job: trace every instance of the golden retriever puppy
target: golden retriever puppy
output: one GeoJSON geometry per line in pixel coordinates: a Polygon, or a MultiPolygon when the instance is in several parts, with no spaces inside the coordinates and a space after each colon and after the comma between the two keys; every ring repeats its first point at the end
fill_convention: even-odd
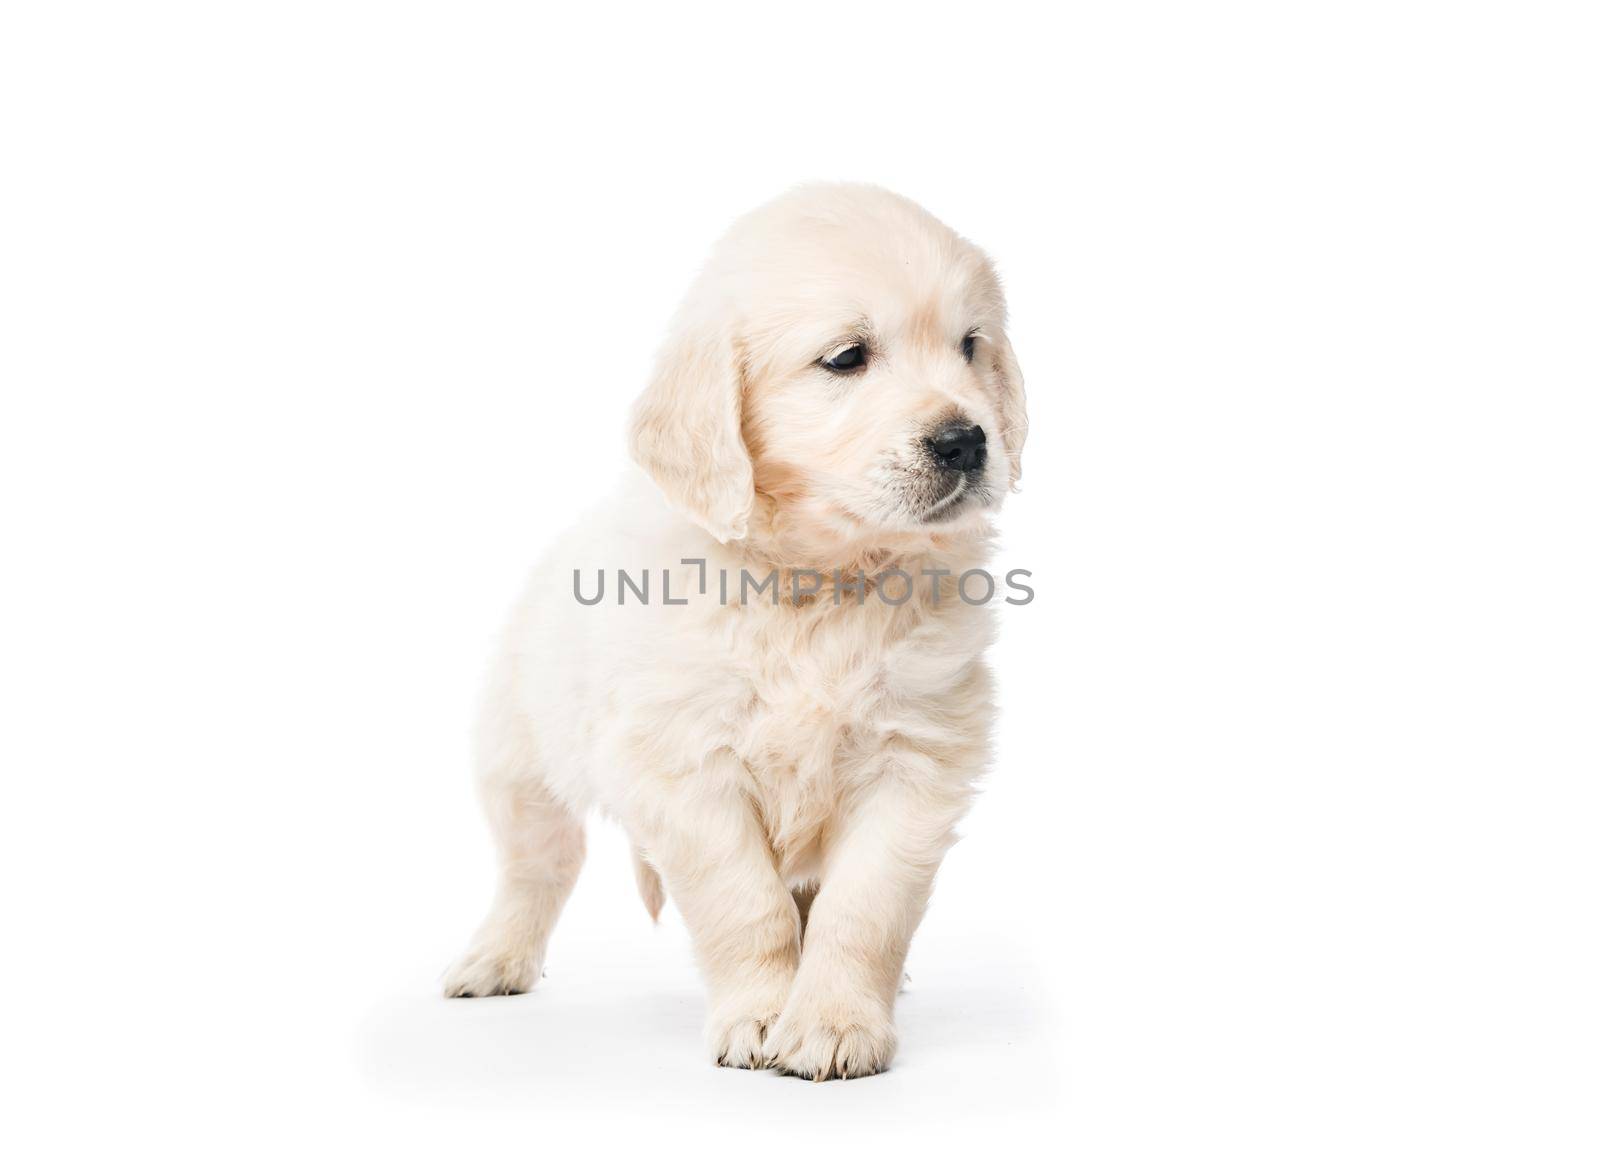
{"type": "Polygon", "coordinates": [[[652,915],[661,909],[663,884],[687,924],[708,989],[708,1049],[717,1063],[824,1079],[882,1072],[895,1054],[894,1003],[909,942],[989,750],[992,682],[982,656],[993,635],[993,610],[975,577],[989,550],[992,515],[1018,478],[1026,425],[1022,378],[1006,334],[1002,288],[985,254],[908,200],[872,186],[803,186],[734,224],[687,295],[632,420],[631,451],[642,472],[554,547],[513,616],[491,676],[479,741],[479,784],[502,864],[497,898],[468,951],[446,975],[447,996],[527,992],[539,978],[548,940],[584,858],[583,817],[595,806],[622,824],[635,846],[640,887],[652,915]]]}

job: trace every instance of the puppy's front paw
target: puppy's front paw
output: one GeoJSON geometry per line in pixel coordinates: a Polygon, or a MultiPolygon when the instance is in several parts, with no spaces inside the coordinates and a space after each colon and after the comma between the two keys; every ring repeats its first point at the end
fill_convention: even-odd
{"type": "Polygon", "coordinates": [[[762,990],[745,992],[718,1002],[712,1009],[706,1031],[710,1055],[719,1066],[749,1069],[769,1067],[764,1047],[767,1035],[776,1023],[787,988],[787,982],[762,990]]]}
{"type": "Polygon", "coordinates": [[[747,1069],[764,1068],[768,1066],[764,1050],[766,1034],[776,1016],[748,1016],[732,1018],[726,1021],[713,1021],[708,1027],[708,1041],[712,1055],[718,1066],[747,1069]]]}
{"type": "Polygon", "coordinates": [[[766,1040],[764,1052],[770,1065],[785,1073],[818,1081],[833,1078],[845,1079],[875,1074],[886,1070],[895,1053],[896,1038],[891,1018],[880,1004],[798,991],[783,1011],[766,1040]]]}

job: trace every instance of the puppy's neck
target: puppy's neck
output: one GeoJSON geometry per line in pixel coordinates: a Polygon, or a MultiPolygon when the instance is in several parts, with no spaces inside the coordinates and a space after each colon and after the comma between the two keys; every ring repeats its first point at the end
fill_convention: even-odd
{"type": "Polygon", "coordinates": [[[886,572],[898,571],[915,578],[946,572],[956,575],[983,564],[990,556],[995,531],[988,522],[958,529],[876,533],[825,530],[785,525],[770,509],[758,515],[748,536],[736,545],[746,569],[764,574],[777,570],[786,591],[796,574],[816,574],[828,580],[867,580],[867,585],[886,572]]]}

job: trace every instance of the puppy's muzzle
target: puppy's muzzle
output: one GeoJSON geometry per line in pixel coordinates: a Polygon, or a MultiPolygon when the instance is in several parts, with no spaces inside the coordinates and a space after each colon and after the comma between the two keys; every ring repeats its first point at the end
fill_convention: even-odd
{"type": "Polygon", "coordinates": [[[987,458],[986,435],[980,426],[967,424],[964,418],[945,425],[924,441],[936,466],[949,474],[964,474],[975,477],[981,473],[987,458]]]}

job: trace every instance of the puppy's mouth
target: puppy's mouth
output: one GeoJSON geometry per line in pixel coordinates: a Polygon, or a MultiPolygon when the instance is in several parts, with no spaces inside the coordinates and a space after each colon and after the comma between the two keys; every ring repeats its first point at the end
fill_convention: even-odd
{"type": "Polygon", "coordinates": [[[923,520],[929,522],[937,521],[944,517],[948,517],[963,508],[964,502],[972,496],[973,481],[968,475],[962,474],[956,481],[953,489],[942,498],[926,509],[922,515],[923,520]]]}
{"type": "Polygon", "coordinates": [[[916,518],[921,524],[936,525],[951,522],[974,511],[990,507],[994,500],[994,492],[982,471],[945,476],[939,483],[940,493],[930,502],[920,508],[916,518]]]}

